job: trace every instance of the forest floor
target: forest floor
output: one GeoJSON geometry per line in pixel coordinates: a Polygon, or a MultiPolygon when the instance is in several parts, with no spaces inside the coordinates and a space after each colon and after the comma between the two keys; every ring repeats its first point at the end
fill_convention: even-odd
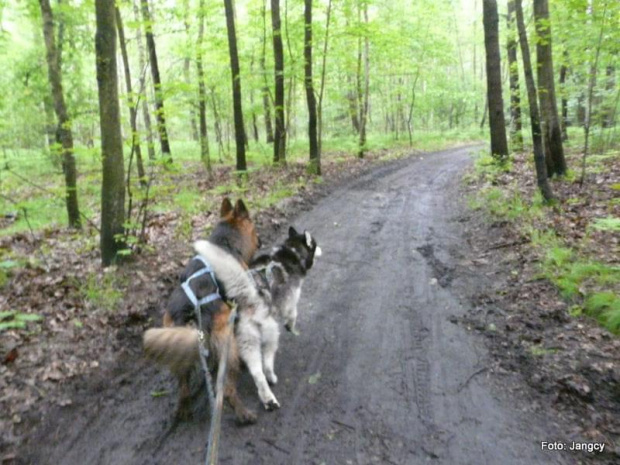
{"type": "MultiPolygon", "coordinates": [[[[254,208],[267,207],[255,218],[264,243],[272,246],[290,223],[313,232],[325,253],[307,278],[300,305],[300,337],[283,336],[276,366],[282,382],[273,390],[283,406],[277,413],[261,412],[257,426],[238,429],[227,411],[223,424],[221,463],[416,463],[430,460],[448,464],[495,463],[616,463],[620,342],[591,319],[570,317],[565,303],[549,280],[533,279],[540,257],[528,256],[527,239],[508,221],[489,221],[487,215],[470,211],[461,199],[466,192],[481,190],[485,180],[472,175],[466,188],[458,181],[471,165],[469,150],[458,149],[430,154],[418,154],[376,165],[376,157],[328,167],[322,185],[308,182],[302,166],[289,169],[282,200],[270,198],[276,173],[253,176],[240,192],[224,172],[208,183],[196,174],[195,184],[204,192],[228,181],[230,189],[216,192],[247,197],[254,208]],[[541,451],[541,441],[605,441],[603,454],[541,451]]],[[[0,303],[15,313],[3,320],[23,324],[27,329],[6,330],[0,340],[2,406],[0,450],[2,463],[200,463],[209,423],[206,415],[181,425],[172,423],[177,388],[169,375],[142,360],[140,339],[143,329],[158,325],[163,304],[187,258],[191,240],[203,236],[216,219],[210,214],[165,212],[152,217],[147,228],[150,247],[123,268],[99,272],[95,240],[58,231],[5,237],[0,245],[9,292],[3,292],[0,303]]],[[[259,406],[251,380],[245,374],[240,385],[243,398],[251,405],[259,406]]]]}

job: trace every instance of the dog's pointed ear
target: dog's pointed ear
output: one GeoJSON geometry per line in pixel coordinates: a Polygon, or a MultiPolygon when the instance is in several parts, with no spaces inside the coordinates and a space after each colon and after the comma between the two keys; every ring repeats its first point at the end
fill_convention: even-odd
{"type": "Polygon", "coordinates": [[[249,219],[249,212],[244,203],[243,200],[239,199],[238,200],[234,208],[234,216],[238,218],[244,218],[249,219]]]}
{"type": "Polygon", "coordinates": [[[299,234],[293,226],[290,226],[289,229],[289,238],[293,238],[297,236],[299,234]]]}
{"type": "Polygon", "coordinates": [[[233,206],[229,198],[225,197],[222,202],[220,212],[220,214],[222,218],[228,216],[233,210],[233,206]]]}

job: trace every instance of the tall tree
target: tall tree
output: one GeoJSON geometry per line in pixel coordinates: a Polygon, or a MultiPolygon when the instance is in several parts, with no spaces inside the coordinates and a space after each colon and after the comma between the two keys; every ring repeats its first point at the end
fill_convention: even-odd
{"type": "Polygon", "coordinates": [[[517,47],[516,32],[514,22],[514,0],[508,0],[507,26],[508,32],[507,51],[509,71],[510,99],[510,112],[511,116],[510,127],[510,137],[513,150],[518,151],[523,151],[523,145],[521,110],[519,76],[519,71],[517,55],[517,47]]]}
{"type": "Polygon", "coordinates": [[[54,31],[54,19],[49,0],[40,0],[43,25],[43,34],[45,39],[48,74],[57,122],[56,141],[61,145],[63,171],[65,179],[66,203],[69,227],[80,228],[81,224],[77,192],[77,172],[73,147],[73,136],[71,126],[71,120],[68,113],[63,91],[61,63],[54,31]]]}
{"type": "Polygon", "coordinates": [[[146,36],[146,40],[152,77],[154,87],[156,114],[162,154],[167,162],[172,162],[172,158],[167,129],[161,80],[155,42],[153,32],[153,22],[149,7],[148,0],[141,0],[142,14],[145,25],[146,36]]]}
{"type": "Polygon", "coordinates": [[[235,14],[232,0],[224,0],[227,28],[231,69],[234,123],[236,150],[236,167],[237,171],[246,171],[245,139],[246,139],[243,119],[240,70],[237,47],[235,24],[235,14]]]}
{"type": "Polygon", "coordinates": [[[266,22],[266,0],[264,0],[262,7],[262,18],[263,22],[262,41],[262,51],[259,63],[264,82],[261,93],[263,98],[264,116],[266,135],[266,143],[274,143],[274,136],[272,124],[270,106],[271,106],[269,89],[265,64],[266,56],[267,29],[266,22]]]}
{"type": "Polygon", "coordinates": [[[564,155],[560,122],[557,109],[554,80],[551,27],[549,15],[548,0],[534,0],[534,13],[537,36],[536,46],[537,50],[537,61],[538,87],[541,110],[544,148],[548,176],[565,174],[567,169],[564,155]]]}
{"type": "Polygon", "coordinates": [[[567,54],[566,50],[564,50],[562,63],[560,69],[560,75],[559,80],[561,99],[561,116],[562,120],[561,122],[562,138],[563,142],[568,140],[568,133],[567,128],[569,124],[568,113],[568,102],[566,85],[566,81],[568,73],[567,58],[567,54]]]}
{"type": "Polygon", "coordinates": [[[117,75],[116,50],[116,31],[114,2],[107,0],[96,0],[96,31],[95,42],[97,78],[98,85],[102,159],[101,222],[100,246],[103,265],[107,266],[116,261],[119,250],[124,247],[119,238],[123,233],[125,214],[124,204],[125,198],[123,148],[122,143],[117,75]]]}
{"type": "Polygon", "coordinates": [[[201,151],[201,160],[205,165],[210,176],[212,170],[210,158],[207,129],[206,114],[206,103],[207,101],[203,63],[203,53],[202,49],[204,42],[204,0],[199,0],[199,6],[198,19],[199,23],[197,48],[196,55],[196,62],[198,85],[199,117],[199,136],[201,151]]]}
{"type": "Polygon", "coordinates": [[[147,142],[147,147],[149,160],[155,160],[155,151],[151,121],[147,98],[148,93],[146,87],[146,64],[144,46],[142,35],[142,27],[140,23],[140,9],[137,2],[141,0],[133,0],[134,18],[139,27],[136,27],[136,39],[138,51],[140,74],[140,92],[142,95],[142,114],[146,132],[147,142]]]}
{"type": "Polygon", "coordinates": [[[522,5],[522,0],[515,0],[515,11],[524,71],[530,109],[530,117],[532,136],[534,148],[534,155],[537,183],[545,201],[549,202],[554,199],[548,180],[542,138],[537,92],[534,81],[527,35],[524,21],[522,5]]]}
{"type": "Polygon", "coordinates": [[[145,171],[142,157],[140,141],[137,126],[137,106],[134,100],[129,62],[122,20],[119,8],[117,6],[115,10],[119,41],[123,63],[125,80],[127,93],[127,102],[130,114],[130,125],[132,132],[131,141],[132,139],[132,153],[135,153],[136,159],[136,164],[140,183],[144,188],[147,183],[145,171]]]}
{"type": "Polygon", "coordinates": [[[310,169],[316,174],[321,175],[320,156],[318,143],[317,122],[317,103],[313,83],[312,60],[312,0],[304,0],[304,18],[305,32],[304,36],[305,84],[308,109],[309,118],[308,123],[309,145],[309,161],[310,169]]]}
{"type": "Polygon", "coordinates": [[[487,95],[489,115],[489,121],[491,144],[491,152],[494,157],[503,160],[508,156],[508,150],[505,123],[502,92],[500,51],[499,42],[499,20],[496,0],[483,0],[483,23],[485,40],[486,62],[487,86],[487,95]]]}
{"type": "Polygon", "coordinates": [[[364,82],[363,99],[360,103],[360,126],[358,150],[358,157],[361,158],[365,157],[366,147],[367,129],[369,105],[370,77],[369,53],[370,53],[368,30],[368,25],[369,21],[368,16],[368,6],[366,1],[363,6],[364,23],[366,27],[364,31],[364,82]]]}
{"type": "MultiPolygon", "coordinates": [[[[190,31],[191,31],[189,15],[190,15],[190,7],[189,0],[183,0],[182,5],[183,19],[183,23],[188,43],[188,49],[191,49],[191,45],[192,39],[190,31]]],[[[191,136],[194,141],[198,141],[199,137],[198,128],[196,122],[196,109],[194,104],[193,106],[193,98],[190,97],[189,102],[189,117],[191,128],[191,136]]],[[[184,79],[188,89],[192,87],[191,79],[190,66],[191,64],[190,53],[188,50],[185,54],[183,61],[183,69],[184,79]]],[[[201,117],[198,114],[198,119],[201,117]]]]}
{"type": "Polygon", "coordinates": [[[271,14],[273,34],[274,64],[275,86],[275,99],[274,103],[275,121],[274,150],[274,156],[273,160],[275,164],[286,164],[286,147],[285,108],[284,95],[285,97],[284,82],[284,58],[282,37],[280,11],[280,5],[279,0],[271,0],[271,14]]]}
{"type": "Polygon", "coordinates": [[[321,156],[322,144],[323,122],[323,101],[326,78],[326,65],[329,37],[330,23],[332,7],[332,0],[328,0],[328,4],[326,14],[325,36],[323,46],[322,62],[320,86],[317,111],[318,121],[318,144],[319,160],[321,156]]]}

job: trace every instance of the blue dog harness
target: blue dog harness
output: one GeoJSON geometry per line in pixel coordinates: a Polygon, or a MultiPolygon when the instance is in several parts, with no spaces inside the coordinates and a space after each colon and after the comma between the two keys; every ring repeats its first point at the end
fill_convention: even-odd
{"type": "Polygon", "coordinates": [[[195,272],[184,281],[181,285],[187,297],[199,313],[199,311],[201,306],[209,303],[221,298],[215,275],[211,266],[202,256],[197,255],[191,260],[197,260],[203,263],[205,267],[195,272]],[[191,281],[206,274],[209,274],[213,282],[216,287],[216,291],[202,298],[198,299],[190,286],[191,281]]]}
{"type": "Polygon", "coordinates": [[[205,375],[206,382],[210,407],[213,410],[215,400],[213,387],[206,360],[208,359],[209,352],[204,343],[205,338],[202,325],[201,306],[222,298],[220,294],[215,275],[211,266],[202,256],[197,255],[193,259],[201,262],[205,266],[191,275],[180,285],[194,307],[198,326],[199,348],[200,361],[205,375]],[[216,288],[215,292],[199,299],[197,297],[190,286],[191,281],[204,275],[209,274],[216,288]]]}

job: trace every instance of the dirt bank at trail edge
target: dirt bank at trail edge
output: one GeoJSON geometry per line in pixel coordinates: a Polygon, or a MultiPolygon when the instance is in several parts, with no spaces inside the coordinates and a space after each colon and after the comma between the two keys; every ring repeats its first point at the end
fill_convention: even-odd
{"type": "MultiPolygon", "coordinates": [[[[273,390],[283,407],[277,412],[259,411],[258,425],[238,429],[229,410],[224,413],[220,459],[221,464],[410,464],[431,462],[446,464],[533,464],[576,463],[581,457],[569,452],[542,452],[540,442],[560,439],[556,425],[539,415],[540,406],[502,392],[502,379],[497,379],[481,339],[452,322],[469,311],[462,292],[474,278],[482,286],[486,276],[459,276],[457,263],[467,252],[460,221],[459,178],[471,160],[465,148],[416,157],[382,166],[338,189],[292,223],[313,232],[324,252],[306,281],[300,303],[299,338],[284,332],[275,368],[281,382],[273,390]]],[[[172,377],[141,360],[138,337],[126,339],[133,347],[121,356],[117,370],[83,387],[81,398],[46,420],[24,449],[27,464],[155,464],[202,463],[208,427],[206,417],[172,427],[172,416],[176,400],[176,387],[172,377]],[[171,391],[169,396],[151,396],[152,391],[171,391]]],[[[260,409],[254,387],[247,372],[242,379],[241,393],[248,404],[260,409]]]]}

